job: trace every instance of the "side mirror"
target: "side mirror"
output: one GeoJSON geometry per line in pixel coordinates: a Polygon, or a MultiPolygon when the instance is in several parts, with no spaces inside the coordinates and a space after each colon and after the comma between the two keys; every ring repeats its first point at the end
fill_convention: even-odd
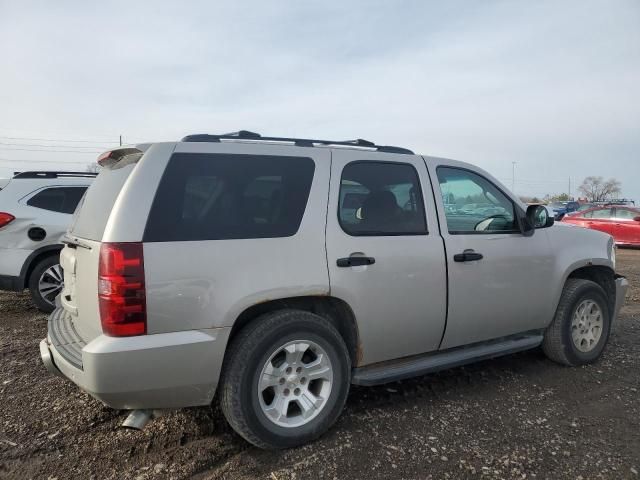
{"type": "Polygon", "coordinates": [[[554,224],[554,217],[549,215],[548,210],[544,206],[540,205],[531,205],[527,208],[526,215],[527,219],[534,229],[543,228],[548,228],[554,224]]]}

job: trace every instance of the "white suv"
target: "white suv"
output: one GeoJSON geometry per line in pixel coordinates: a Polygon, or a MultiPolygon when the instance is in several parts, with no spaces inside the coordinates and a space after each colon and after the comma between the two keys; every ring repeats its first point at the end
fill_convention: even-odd
{"type": "Polygon", "coordinates": [[[0,189],[0,290],[19,291],[29,287],[35,305],[42,311],[49,312],[53,310],[55,297],[61,292],[63,281],[63,276],[59,262],[59,253],[63,246],[61,238],[71,222],[73,212],[96,174],[87,172],[69,172],[40,171],[18,173],[0,189]]]}

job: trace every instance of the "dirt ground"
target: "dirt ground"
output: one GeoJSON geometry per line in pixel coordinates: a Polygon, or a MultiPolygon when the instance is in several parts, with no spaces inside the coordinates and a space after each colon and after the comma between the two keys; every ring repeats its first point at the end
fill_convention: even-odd
{"type": "Polygon", "coordinates": [[[564,368],[549,361],[537,350],[375,388],[352,388],[345,412],[334,427],[317,442],[297,449],[271,453],[250,446],[230,430],[218,412],[208,407],[169,413],[153,422],[142,432],[120,429],[125,414],[106,408],[68,382],[48,374],[39,360],[38,342],[46,335],[46,317],[36,311],[25,294],[0,294],[0,478],[100,478],[131,478],[260,479],[461,478],[546,478],[550,479],[639,478],[640,460],[640,250],[620,250],[618,270],[629,278],[632,287],[603,357],[597,364],[579,368],[564,368]]]}

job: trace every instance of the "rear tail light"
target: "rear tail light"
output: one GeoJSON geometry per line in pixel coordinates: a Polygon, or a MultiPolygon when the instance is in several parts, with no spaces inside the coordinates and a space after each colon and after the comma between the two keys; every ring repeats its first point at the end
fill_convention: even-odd
{"type": "Polygon", "coordinates": [[[147,327],[146,316],[146,297],[143,252],[143,243],[102,243],[100,253],[98,279],[99,306],[102,328],[105,335],[120,337],[146,334],[147,327]]]}
{"type": "Polygon", "coordinates": [[[15,218],[14,216],[8,213],[2,212],[0,212],[0,228],[1,228],[12,222],[15,218]]]}

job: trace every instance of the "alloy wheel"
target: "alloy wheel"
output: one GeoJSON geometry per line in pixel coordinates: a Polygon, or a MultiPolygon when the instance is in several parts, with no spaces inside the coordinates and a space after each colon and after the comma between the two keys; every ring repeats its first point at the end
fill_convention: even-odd
{"type": "Polygon", "coordinates": [[[577,349],[584,353],[590,352],[598,343],[602,334],[604,324],[602,311],[597,302],[587,299],[581,302],[576,309],[572,320],[571,329],[572,339],[577,349]]]}
{"type": "Polygon", "coordinates": [[[324,349],[316,343],[305,340],[295,340],[286,343],[278,348],[272,353],[262,369],[258,382],[258,391],[259,403],[263,413],[273,423],[282,427],[299,427],[308,423],[320,413],[326,405],[333,386],[333,370],[330,358],[324,349]]]}
{"type": "Polygon", "coordinates": [[[38,282],[38,290],[42,298],[51,305],[55,305],[55,299],[62,289],[64,284],[63,271],[59,264],[54,264],[43,272],[38,282]]]}

